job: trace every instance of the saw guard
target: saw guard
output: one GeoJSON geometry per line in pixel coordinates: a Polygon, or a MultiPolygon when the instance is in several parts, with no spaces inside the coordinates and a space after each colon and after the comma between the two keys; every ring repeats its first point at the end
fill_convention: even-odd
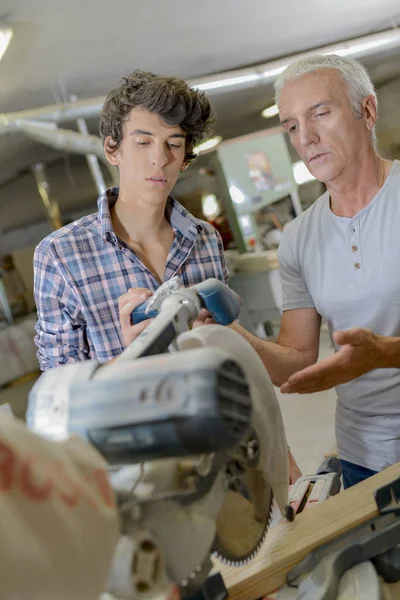
{"type": "Polygon", "coordinates": [[[267,484],[271,487],[281,513],[284,515],[288,500],[289,474],[287,444],[283,421],[277,397],[271,380],[259,356],[253,348],[242,336],[231,329],[218,325],[206,325],[185,332],[178,337],[177,342],[179,350],[186,350],[198,347],[216,347],[230,353],[233,359],[239,362],[249,380],[253,404],[252,425],[258,436],[260,443],[260,457],[258,468],[262,472],[267,484]]]}

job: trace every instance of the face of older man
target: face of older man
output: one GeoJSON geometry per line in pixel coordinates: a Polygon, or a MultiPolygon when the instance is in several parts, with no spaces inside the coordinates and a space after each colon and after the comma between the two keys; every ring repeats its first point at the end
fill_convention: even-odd
{"type": "Polygon", "coordinates": [[[371,149],[371,131],[376,119],[375,102],[372,96],[365,97],[360,106],[362,117],[357,119],[349,99],[345,83],[337,69],[325,68],[301,76],[287,82],[282,89],[279,101],[280,120],[290,139],[293,146],[312,174],[321,182],[330,183],[342,175],[351,165],[359,164],[371,149]]]}

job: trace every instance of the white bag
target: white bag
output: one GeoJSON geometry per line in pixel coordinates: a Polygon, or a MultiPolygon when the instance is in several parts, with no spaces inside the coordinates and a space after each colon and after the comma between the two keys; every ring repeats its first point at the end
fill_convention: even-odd
{"type": "Polygon", "coordinates": [[[40,437],[28,430],[22,422],[7,414],[0,413],[0,600],[97,600],[104,589],[118,535],[118,522],[113,493],[108,482],[105,461],[94,449],[78,438],[72,438],[63,443],[51,442],[40,437]]]}

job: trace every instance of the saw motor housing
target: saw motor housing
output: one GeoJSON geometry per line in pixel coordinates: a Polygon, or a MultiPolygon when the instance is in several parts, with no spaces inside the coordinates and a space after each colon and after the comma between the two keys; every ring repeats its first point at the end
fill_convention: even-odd
{"type": "MultiPolygon", "coordinates": [[[[123,362],[114,365],[109,376],[95,377],[103,369],[95,360],[63,367],[62,395],[60,391],[59,371],[51,370],[43,374],[31,392],[27,424],[34,430],[49,439],[62,440],[75,433],[94,445],[112,466],[110,476],[119,499],[123,545],[117,552],[120,556],[132,554],[132,564],[143,566],[143,556],[154,563],[143,581],[143,568],[133,577],[134,597],[140,597],[140,591],[155,589],[163,580],[161,565],[165,564],[169,579],[191,589],[199,585],[211,568],[210,555],[213,551],[218,513],[228,490],[236,489],[244,472],[258,461],[258,440],[251,426],[252,408],[249,384],[242,368],[228,353],[216,348],[200,348],[182,352],[142,358],[130,364],[123,362]],[[179,551],[175,540],[179,530],[179,551]]],[[[119,568],[119,582],[124,581],[125,594],[129,587],[119,568]]]]}

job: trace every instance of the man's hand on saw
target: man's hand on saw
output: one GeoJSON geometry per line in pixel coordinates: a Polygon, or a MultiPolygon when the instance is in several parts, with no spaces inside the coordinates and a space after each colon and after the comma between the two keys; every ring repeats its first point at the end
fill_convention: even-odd
{"type": "Polygon", "coordinates": [[[381,336],[376,335],[368,329],[354,328],[346,331],[338,331],[333,334],[333,339],[336,344],[341,346],[340,350],[332,356],[293,374],[281,388],[281,393],[297,393],[302,394],[327,390],[355,379],[373,369],[382,367],[380,345],[381,336]]]}
{"type": "Polygon", "coordinates": [[[212,319],[210,314],[206,309],[202,308],[199,313],[198,317],[197,318],[193,323],[192,328],[195,328],[203,325],[214,324],[216,322],[212,319]]]}
{"type": "Polygon", "coordinates": [[[152,319],[148,319],[132,326],[131,319],[131,314],[134,309],[148,299],[153,294],[150,290],[143,288],[131,288],[128,292],[119,297],[118,302],[120,324],[123,342],[126,348],[152,321],[152,319]]]}

